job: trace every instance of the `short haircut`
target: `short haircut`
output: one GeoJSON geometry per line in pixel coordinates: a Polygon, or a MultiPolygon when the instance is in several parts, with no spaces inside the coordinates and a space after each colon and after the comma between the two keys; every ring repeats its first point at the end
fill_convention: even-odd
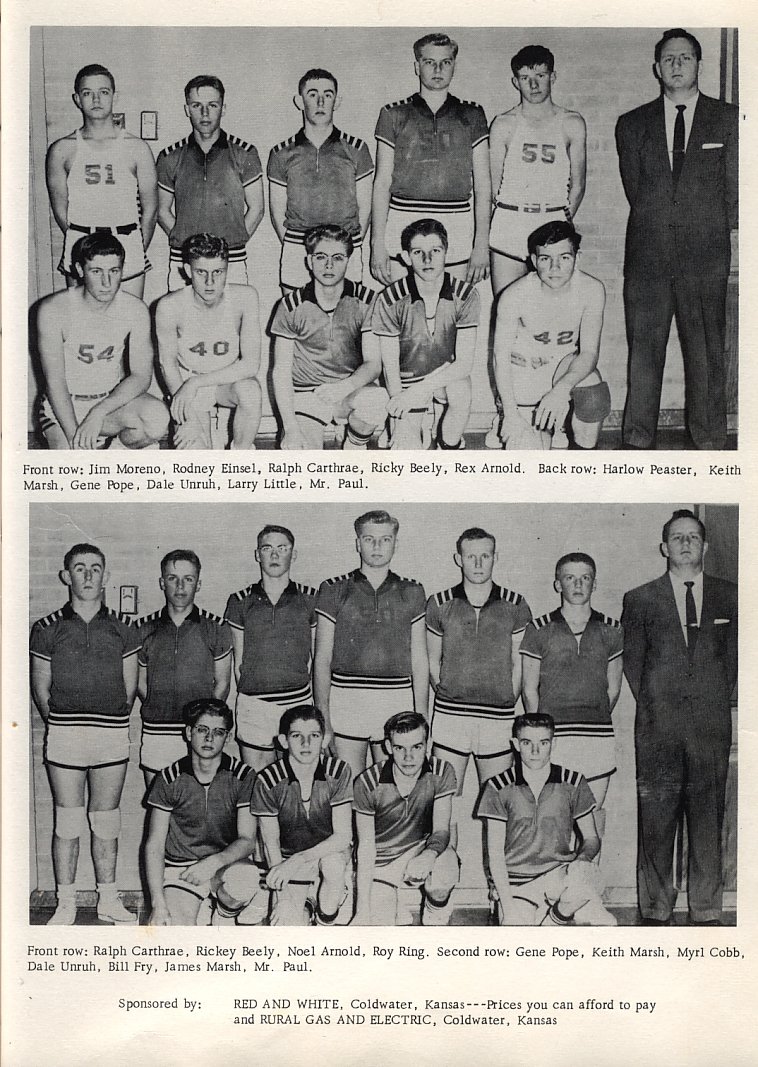
{"type": "Polygon", "coordinates": [[[655,50],[655,62],[659,64],[663,48],[669,40],[681,38],[688,40],[692,47],[697,61],[700,62],[702,58],[702,48],[698,39],[690,32],[682,28],[673,28],[664,32],[660,40],[656,43],[655,50]]]}
{"type": "Polygon", "coordinates": [[[535,230],[528,236],[527,245],[529,255],[536,255],[538,247],[554,245],[565,240],[570,242],[575,253],[579,250],[582,238],[570,222],[557,220],[546,223],[535,230]]]}
{"type": "Polygon", "coordinates": [[[414,58],[420,61],[423,48],[429,45],[441,47],[451,47],[454,60],[457,56],[459,47],[457,42],[444,33],[437,32],[427,34],[416,40],[413,45],[414,58]]]}
{"type": "Polygon", "coordinates": [[[75,76],[74,87],[74,93],[79,94],[82,82],[88,77],[99,76],[104,76],[108,78],[110,82],[112,91],[115,93],[115,80],[113,75],[109,69],[102,65],[97,63],[87,65],[80,69],[75,76]]]}
{"type": "Polygon", "coordinates": [[[546,713],[525,713],[515,717],[513,722],[512,735],[517,740],[526,728],[540,728],[549,729],[552,738],[555,732],[555,723],[552,716],[546,713]]]}
{"type": "Polygon", "coordinates": [[[305,233],[304,242],[306,252],[311,256],[320,241],[325,240],[331,240],[342,243],[348,256],[352,255],[354,244],[351,234],[342,227],[334,224],[325,224],[310,229],[305,233]]]}
{"type": "Polygon", "coordinates": [[[84,264],[99,256],[117,256],[123,266],[125,258],[125,249],[119,239],[109,232],[100,231],[83,236],[76,241],[72,248],[71,255],[72,265],[77,265],[83,269],[84,264]]]}
{"type": "Polygon", "coordinates": [[[302,96],[304,89],[308,82],[319,80],[329,80],[334,84],[335,95],[338,91],[338,83],[336,77],[330,72],[322,68],[311,68],[299,79],[298,86],[298,94],[302,96]]]}
{"type": "Polygon", "coordinates": [[[232,731],[234,724],[234,716],[232,710],[224,701],[214,698],[202,698],[186,703],[182,710],[182,716],[186,726],[193,728],[203,714],[222,718],[227,732],[232,731]]]}
{"type": "Polygon", "coordinates": [[[325,719],[321,711],[312,704],[308,704],[288,708],[282,715],[280,719],[278,733],[284,737],[287,737],[294,722],[299,721],[315,721],[318,725],[323,735],[326,730],[325,723],[325,719]]]}
{"type": "Polygon", "coordinates": [[[257,533],[257,546],[260,547],[263,537],[269,534],[276,533],[285,537],[293,547],[295,543],[295,538],[292,532],[287,528],[283,526],[274,524],[267,524],[257,533]]]}
{"type": "Polygon", "coordinates": [[[188,264],[197,259],[204,258],[220,258],[228,262],[229,256],[229,247],[225,238],[208,233],[196,233],[186,238],[181,247],[183,263],[188,264]]]}
{"type": "Polygon", "coordinates": [[[706,537],[706,531],[704,523],[689,509],[680,509],[674,511],[670,519],[664,524],[662,532],[662,542],[667,543],[670,530],[673,523],[680,519],[691,519],[697,523],[702,538],[705,543],[706,537]]]}
{"type": "Polygon", "coordinates": [[[456,551],[461,554],[463,543],[468,541],[481,540],[486,539],[492,542],[494,552],[496,545],[496,540],[494,536],[482,528],[477,527],[473,527],[465,530],[458,538],[456,542],[456,551]]]}
{"type": "Polygon", "coordinates": [[[69,570],[72,563],[75,557],[81,555],[90,554],[97,555],[101,560],[104,569],[106,562],[104,553],[96,546],[86,543],[77,543],[68,550],[64,556],[63,567],[64,570],[69,570]]]}
{"type": "Polygon", "coordinates": [[[393,734],[408,734],[419,728],[424,729],[425,739],[428,739],[429,733],[429,723],[423,715],[415,711],[413,712],[404,712],[398,713],[390,717],[384,724],[384,737],[391,742],[393,734]]]}
{"type": "Polygon", "coordinates": [[[416,221],[405,227],[401,235],[401,247],[403,251],[410,252],[412,240],[418,236],[435,236],[439,237],[446,252],[449,244],[447,230],[437,219],[425,218],[416,221]]]}
{"type": "Polygon", "coordinates": [[[195,568],[199,577],[201,567],[201,563],[197,554],[193,550],[180,548],[168,552],[162,559],[160,565],[161,575],[165,574],[166,569],[169,564],[184,561],[191,563],[195,568]]]}
{"type": "Polygon", "coordinates": [[[560,572],[563,566],[573,563],[583,564],[590,567],[594,578],[597,573],[597,569],[594,559],[588,554],[581,552],[572,552],[564,555],[557,561],[555,569],[555,576],[556,580],[560,580],[560,572]]]}
{"type": "Polygon", "coordinates": [[[358,517],[354,522],[354,529],[357,537],[360,537],[363,527],[369,524],[390,524],[393,528],[393,532],[397,535],[399,528],[399,521],[385,510],[374,510],[365,513],[358,517]]]}
{"type": "Polygon", "coordinates": [[[554,70],[554,55],[550,50],[541,45],[529,45],[519,50],[511,60],[511,69],[514,76],[518,75],[519,70],[526,68],[530,69],[542,65],[546,66],[551,74],[554,70]]]}
{"type": "Polygon", "coordinates": [[[222,80],[216,76],[212,75],[202,74],[194,77],[187,82],[184,88],[184,93],[185,101],[188,100],[190,92],[204,87],[208,87],[216,90],[220,95],[223,102],[225,95],[225,90],[222,80]]]}

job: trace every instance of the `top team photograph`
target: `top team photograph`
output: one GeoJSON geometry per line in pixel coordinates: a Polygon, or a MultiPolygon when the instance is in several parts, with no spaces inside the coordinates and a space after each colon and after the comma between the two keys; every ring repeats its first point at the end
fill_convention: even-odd
{"type": "Polygon", "coordinates": [[[324,449],[733,449],[737,447],[738,121],[736,30],[716,29],[443,29],[414,38],[413,30],[36,28],[31,31],[28,447],[34,449],[324,449]]]}

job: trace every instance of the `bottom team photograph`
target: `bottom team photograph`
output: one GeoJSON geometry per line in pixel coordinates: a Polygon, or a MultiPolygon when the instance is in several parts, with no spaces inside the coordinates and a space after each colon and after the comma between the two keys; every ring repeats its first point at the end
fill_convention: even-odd
{"type": "Polygon", "coordinates": [[[737,719],[738,507],[697,503],[329,503],[106,503],[29,505],[30,741],[30,924],[193,926],[734,926],[737,922],[737,719]]]}

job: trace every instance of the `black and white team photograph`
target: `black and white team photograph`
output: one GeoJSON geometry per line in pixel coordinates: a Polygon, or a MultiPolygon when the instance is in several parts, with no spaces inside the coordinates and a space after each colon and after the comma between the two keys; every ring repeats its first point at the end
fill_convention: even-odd
{"type": "Polygon", "coordinates": [[[27,441],[33,449],[604,449],[736,449],[738,425],[738,31],[719,27],[604,28],[96,27],[34,26],[30,32],[29,331],[27,441]]]}
{"type": "Polygon", "coordinates": [[[29,505],[31,719],[29,920],[32,925],[261,926],[734,926],[737,922],[737,635],[738,507],[712,504],[380,503],[86,503],[29,505]]]}

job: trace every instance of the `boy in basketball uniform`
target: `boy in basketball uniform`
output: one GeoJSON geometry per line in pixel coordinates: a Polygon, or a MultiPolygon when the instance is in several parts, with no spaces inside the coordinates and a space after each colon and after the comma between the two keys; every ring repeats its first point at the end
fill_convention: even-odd
{"type": "Polygon", "coordinates": [[[386,421],[386,391],[373,384],[381,372],[381,352],[370,327],[375,293],[346,277],[354,250],[351,234],[340,226],[323,225],[306,232],[304,248],[312,282],[280,299],[275,308],[270,330],[275,337],[273,382],[275,397],[283,427],[282,449],[323,448],[325,433],[333,423],[346,423],[343,449],[366,449],[374,431],[386,421]]]}
{"type": "Polygon", "coordinates": [[[475,353],[480,301],[475,286],[455,278],[444,269],[449,240],[445,227],[435,218],[425,218],[412,223],[404,229],[401,237],[403,261],[410,269],[406,278],[392,283],[376,299],[372,321],[373,332],[378,336],[388,397],[387,410],[392,419],[392,448],[424,448],[465,449],[464,433],[471,407],[471,374],[475,353]],[[435,439],[435,401],[445,405],[444,415],[438,420],[435,439]]]}
{"type": "Polygon", "coordinates": [[[555,219],[572,221],[584,197],[586,164],[586,126],[581,114],[555,105],[551,95],[555,80],[554,57],[548,49],[537,45],[523,48],[512,59],[513,84],[520,94],[519,104],[494,119],[490,131],[490,166],[495,207],[490,226],[490,252],[493,292],[494,296],[528,271],[527,236],[543,223],[555,219]]]}
{"type": "Polygon", "coordinates": [[[52,848],[58,903],[49,925],[73,925],[77,919],[76,882],[81,837],[90,837],[98,894],[97,919],[114,924],[135,924],[138,917],[123,906],[117,894],[116,872],[121,819],[120,803],[129,757],[129,718],[137,687],[139,635],[127,617],[108,609],[103,601],[108,576],[104,554],[96,545],[77,543],[66,553],[59,577],[70,593],[66,605],[34,623],[30,637],[32,697],[46,727],[44,761],[50,782],[55,814],[52,848]]]}
{"type": "Polygon", "coordinates": [[[46,177],[53,215],[65,238],[63,255],[58,268],[65,276],[69,287],[78,283],[70,254],[74,244],[84,234],[105,231],[118,237],[126,250],[122,282],[125,291],[142,298],[145,272],[150,267],[144,255],[153,235],[157,214],[157,180],[155,163],[148,144],[114,124],[115,81],[110,71],[96,63],[82,68],[76,75],[73,99],[83,118],[83,127],[52,143],[47,154],[46,177]]]}
{"type": "Polygon", "coordinates": [[[44,380],[44,393],[37,405],[37,418],[50,449],[90,449],[106,447],[110,439],[117,436],[127,448],[150,448],[166,437],[169,413],[161,401],[147,393],[152,380],[153,354],[148,310],[141,300],[120,289],[125,253],[122,244],[111,233],[99,232],[81,238],[73,247],[73,269],[82,285],[51,295],[41,302],[38,315],[38,344],[44,380]],[[128,373],[125,365],[128,347],[128,373]]]}
{"type": "Polygon", "coordinates": [[[296,134],[273,148],[268,159],[269,202],[272,224],[282,244],[280,267],[280,284],[284,295],[309,283],[309,272],[306,262],[305,238],[308,231],[326,225],[342,227],[351,235],[354,250],[346,267],[349,281],[361,283],[363,264],[361,246],[369,223],[371,208],[371,178],[375,170],[368,147],[362,139],[345,133],[334,126],[333,117],[341,102],[336,78],[328,71],[315,67],[307,71],[300,79],[294,102],[303,115],[303,126],[296,134]]]}
{"type": "Polygon", "coordinates": [[[596,446],[602,423],[611,410],[610,390],[597,371],[606,293],[601,281],[575,268],[581,237],[566,220],[546,223],[529,236],[528,247],[534,272],[508,286],[498,301],[494,347],[495,375],[503,411],[501,437],[507,449],[545,449],[570,446],[563,429],[569,412],[573,447],[590,449],[596,446]]]}
{"type": "Polygon", "coordinates": [[[260,360],[260,335],[257,291],[247,285],[227,284],[229,249],[224,238],[204,233],[191,235],[182,246],[185,268],[192,284],[160,299],[156,307],[156,327],[161,368],[171,397],[171,413],[175,422],[174,443],[178,449],[211,448],[211,417],[216,405],[234,409],[232,449],[253,449],[261,411],[261,390],[256,377],[260,360]]]}

